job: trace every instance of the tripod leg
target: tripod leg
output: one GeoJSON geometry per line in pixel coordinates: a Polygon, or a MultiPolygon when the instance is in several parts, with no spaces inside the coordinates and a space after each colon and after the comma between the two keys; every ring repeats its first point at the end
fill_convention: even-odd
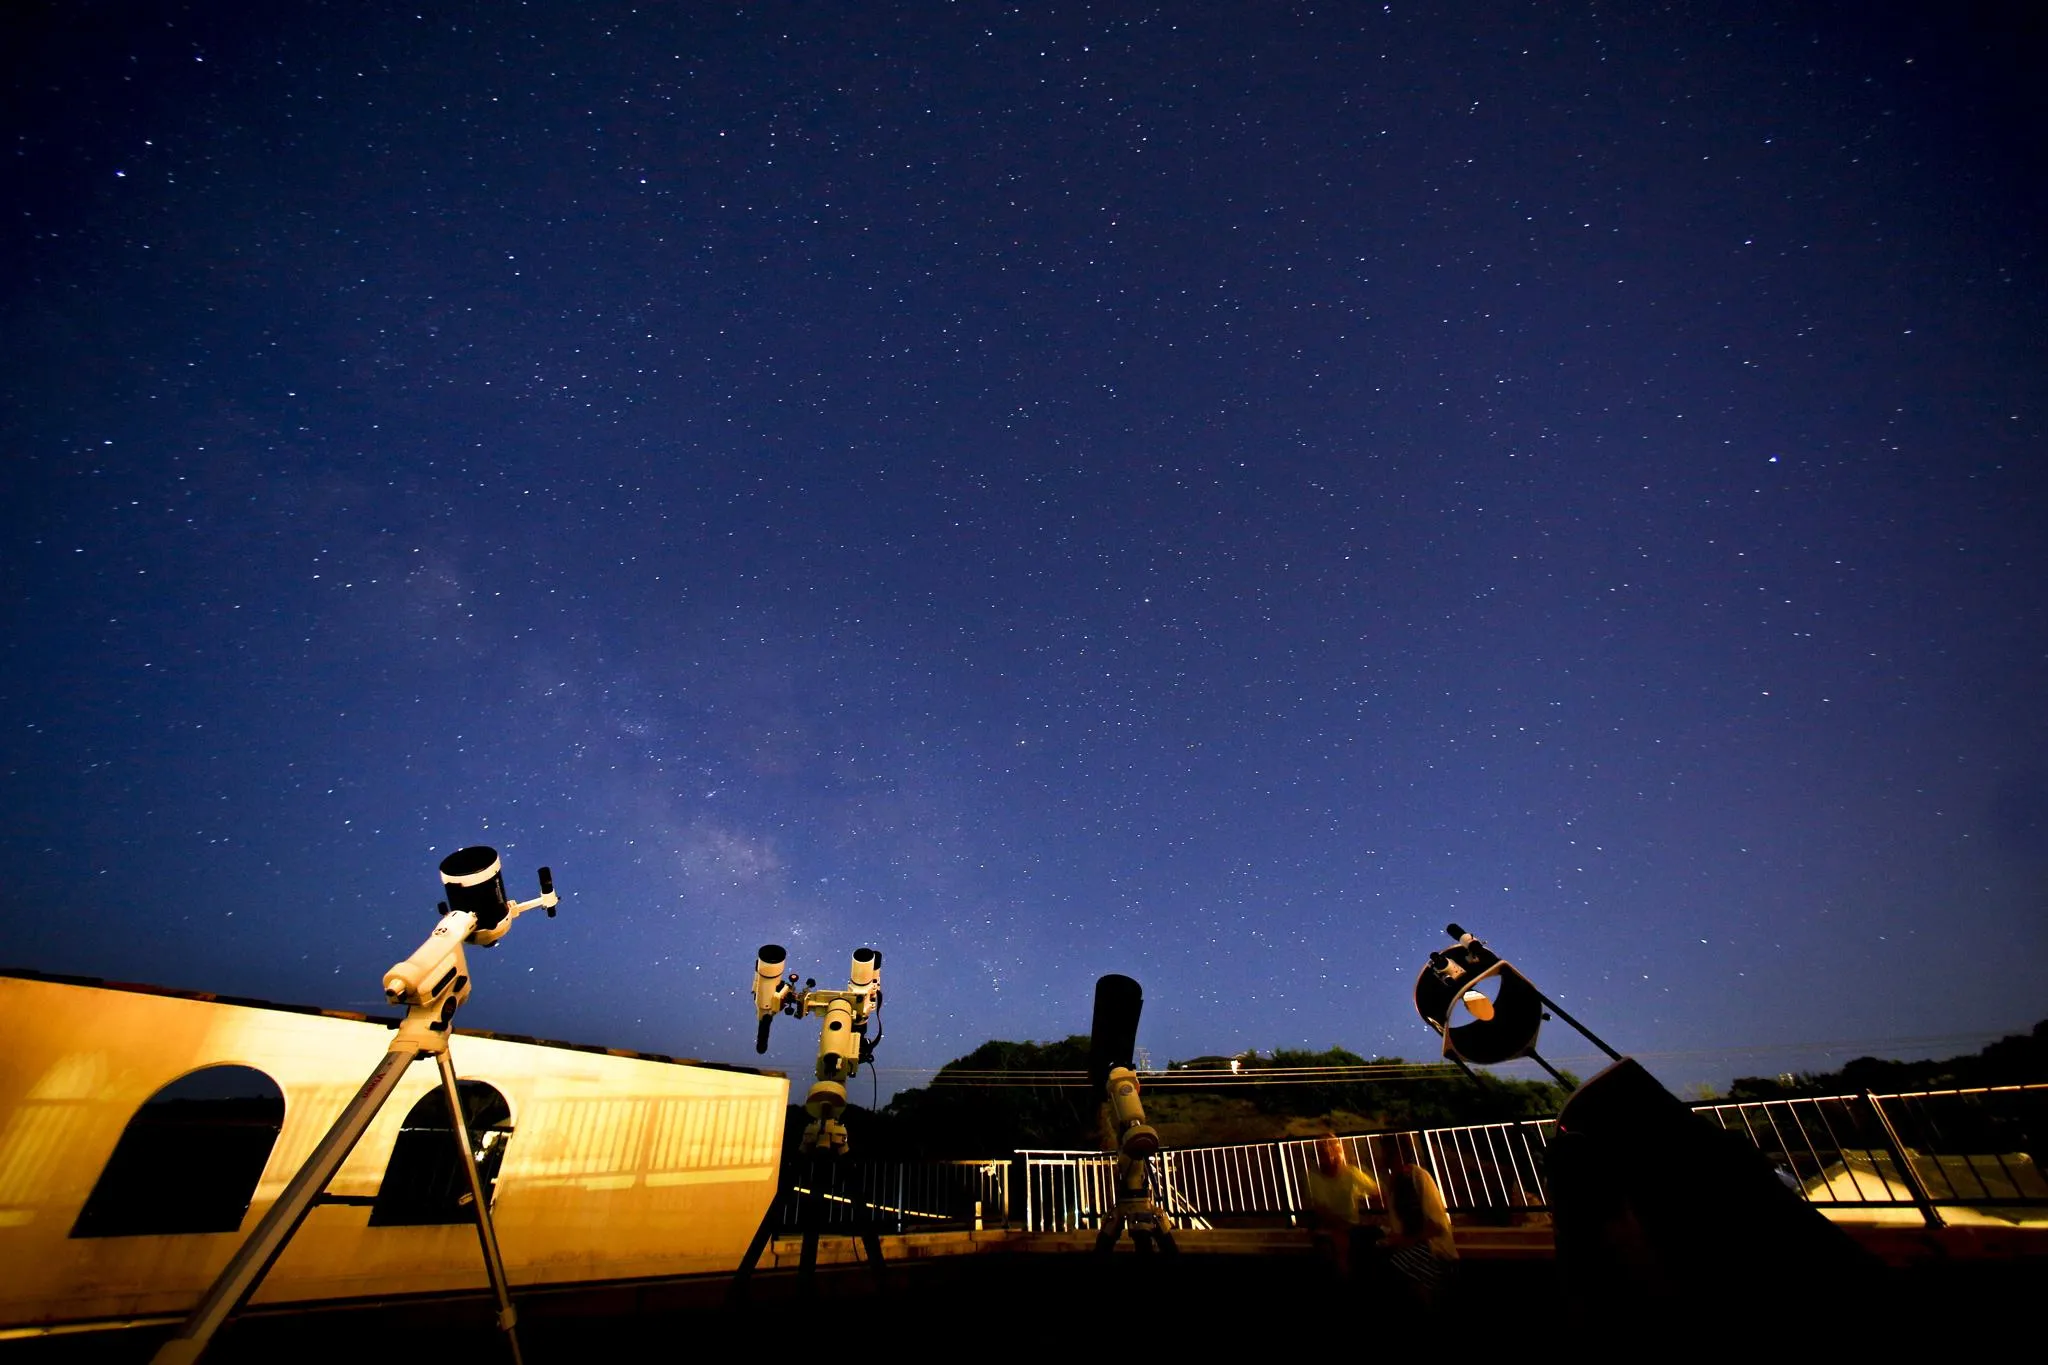
{"type": "Polygon", "coordinates": [[[885,1292],[887,1287],[887,1274],[881,1246],[878,1223],[872,1206],[864,1195],[858,1204],[856,1215],[859,1220],[857,1230],[868,1259],[873,1268],[877,1290],[885,1292]]]}
{"type": "Polygon", "coordinates": [[[779,1209],[782,1199],[782,1190],[778,1188],[735,1272],[728,1294],[728,1301],[735,1304],[746,1303],[750,1277],[780,1224],[779,1209]]]}
{"type": "Polygon", "coordinates": [[[173,1336],[162,1345],[153,1358],[155,1365],[184,1365],[197,1360],[224,1322],[241,1308],[289,1242],[311,1208],[418,1055],[418,1048],[403,1044],[388,1051],[280,1195],[173,1336]]]}
{"type": "Polygon", "coordinates": [[[802,1235],[798,1274],[798,1295],[800,1300],[807,1300],[815,1293],[815,1277],[823,1202],[818,1187],[818,1163],[814,1157],[809,1164],[809,1178],[806,1183],[807,1187],[801,1199],[799,1216],[802,1235]]]}
{"type": "Polygon", "coordinates": [[[445,1046],[436,1055],[444,1095],[449,1108],[452,1133],[460,1151],[473,1205],[479,1242],[498,1307],[498,1325],[505,1334],[514,1365],[522,1365],[523,1360],[516,1333],[516,1312],[510,1299],[509,1286],[489,1207],[462,1110],[456,1074],[445,1046]]]}

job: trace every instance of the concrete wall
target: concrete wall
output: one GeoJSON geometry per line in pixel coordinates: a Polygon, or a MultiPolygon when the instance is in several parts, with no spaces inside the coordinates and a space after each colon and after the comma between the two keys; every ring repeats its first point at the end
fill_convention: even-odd
{"type": "MultiPolygon", "coordinates": [[[[393,1030],[377,1022],[97,986],[0,977],[0,1326],[181,1311],[190,1306],[277,1196],[388,1046],[393,1030]],[[270,1075],[285,1094],[285,1121],[239,1234],[73,1238],[69,1231],[132,1115],[162,1086],[201,1067],[226,1062],[270,1075]]],[[[493,1209],[511,1281],[517,1285],[723,1270],[735,1266],[774,1193],[788,1081],[781,1076],[460,1034],[451,1049],[459,1075],[493,1085],[509,1102],[514,1130],[497,1180],[493,1209]]],[[[370,1228],[366,1206],[316,1206],[255,1297],[276,1302],[474,1287],[487,1284],[472,1225],[370,1228]]],[[[439,1079],[431,1061],[417,1061],[329,1188],[335,1195],[375,1195],[405,1114],[439,1079]]]]}

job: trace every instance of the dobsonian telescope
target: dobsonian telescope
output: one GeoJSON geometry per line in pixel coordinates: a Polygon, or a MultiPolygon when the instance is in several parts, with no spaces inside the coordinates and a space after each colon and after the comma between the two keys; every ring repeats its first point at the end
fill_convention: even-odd
{"type": "Polygon", "coordinates": [[[454,1013],[467,999],[472,988],[465,946],[487,948],[502,940],[519,914],[540,907],[552,918],[559,902],[549,867],[539,868],[540,897],[526,902],[513,902],[506,892],[500,857],[494,848],[473,845],[447,856],[438,867],[445,895],[439,924],[412,954],[384,974],[385,999],[408,1008],[388,1051],[176,1333],[155,1353],[154,1365],[180,1365],[197,1360],[220,1327],[245,1304],[416,1059],[431,1055],[438,1065],[453,1138],[460,1152],[481,1249],[497,1303],[497,1319],[515,1364],[521,1360],[514,1307],[486,1195],[464,1118],[457,1077],[448,1051],[454,1013]]]}
{"type": "Polygon", "coordinates": [[[1090,1039],[1089,1080],[1101,1102],[1103,1131],[1114,1156],[1115,1203],[1105,1215],[1094,1247],[1099,1255],[1110,1253],[1125,1230],[1130,1233],[1134,1247],[1139,1253],[1178,1251],[1169,1221],[1152,1198],[1149,1161],[1161,1146],[1157,1132],[1145,1120],[1134,1063],[1135,1039],[1143,1002],[1141,984],[1127,976],[1114,974],[1101,977],[1096,986],[1090,1039]]]}
{"type": "Polygon", "coordinates": [[[782,945],[768,944],[758,949],[754,991],[757,1014],[756,1053],[765,1053],[771,1025],[778,1013],[800,1018],[810,1014],[822,1015],[814,1080],[804,1105],[811,1120],[803,1135],[801,1149],[807,1155],[822,1146],[829,1153],[844,1154],[848,1136],[841,1117],[848,1104],[847,1085],[862,1064],[871,1064],[881,1033],[870,1039],[866,1033],[871,1018],[878,1020],[882,999],[880,972],[882,957],[877,949],[863,947],[854,951],[846,990],[819,989],[813,977],[798,990],[796,972],[783,977],[788,955],[782,945]]]}
{"type": "Polygon", "coordinates": [[[1557,1115],[1555,1136],[1543,1147],[1543,1169],[1556,1229],[1557,1257],[1567,1288],[1585,1314],[1693,1309],[1721,1312],[1730,1304],[1769,1301],[1791,1282],[1817,1302],[1862,1299],[1881,1267],[1846,1234],[1782,1182],[1755,1144],[1694,1114],[1635,1060],[1621,1056],[1471,934],[1454,924],[1446,928],[1456,945],[1430,955],[1416,982],[1415,1004],[1423,1019],[1443,1038],[1444,1055],[1464,1069],[1529,1057],[1564,1085],[1568,1080],[1535,1052],[1541,1025],[1555,1015],[1612,1058],[1612,1064],[1573,1090],[1557,1115]]]}
{"type": "Polygon", "coordinates": [[[1457,942],[1451,948],[1431,953],[1415,987],[1414,1000],[1422,1019],[1441,1035],[1444,1056],[1469,1072],[1469,1064],[1490,1065],[1526,1057],[1535,1061],[1563,1085],[1566,1078],[1534,1051],[1541,1025],[1553,1012],[1617,1062],[1621,1056],[1541,993],[1530,980],[1455,923],[1445,930],[1457,942]],[[1480,988],[1492,982],[1494,995],[1480,988]]]}

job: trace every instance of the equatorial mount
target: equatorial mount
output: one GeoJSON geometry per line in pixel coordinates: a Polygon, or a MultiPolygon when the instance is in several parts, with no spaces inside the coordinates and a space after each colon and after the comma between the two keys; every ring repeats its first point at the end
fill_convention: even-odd
{"type": "Polygon", "coordinates": [[[801,1150],[807,1154],[821,1147],[834,1154],[845,1154],[848,1136],[840,1116],[849,1104],[846,1086],[863,1064],[871,1064],[881,1037],[878,1014],[882,1004],[880,973],[882,957],[877,949],[862,947],[853,952],[848,986],[844,990],[820,989],[812,977],[798,989],[798,973],[783,974],[788,955],[782,945],[768,944],[759,948],[753,988],[757,1013],[756,1053],[766,1052],[770,1028],[778,1013],[799,1019],[814,1013],[822,1016],[814,1082],[804,1104],[811,1120],[802,1138],[801,1150]],[[878,1023],[873,1039],[866,1031],[871,1018],[878,1023]]]}

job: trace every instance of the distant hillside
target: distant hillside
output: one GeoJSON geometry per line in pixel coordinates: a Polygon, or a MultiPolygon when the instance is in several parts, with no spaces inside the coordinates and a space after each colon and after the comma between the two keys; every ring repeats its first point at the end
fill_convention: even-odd
{"type": "Polygon", "coordinates": [[[2036,1023],[2027,1035],[2009,1035],[1973,1054],[1940,1060],[1904,1061],[1859,1057],[1835,1072],[1797,1074],[1787,1083],[1784,1078],[1738,1077],[1731,1084],[1726,1098],[1739,1100],[1853,1093],[1868,1090],[1884,1093],[2048,1082],[2048,1018],[2036,1023]]]}
{"type": "MultiPolygon", "coordinates": [[[[1484,1078],[1476,1085],[1465,1077],[1302,1084],[1245,1084],[1261,1070],[1368,1065],[1367,1059],[1340,1049],[1316,1053],[1284,1050],[1241,1055],[1239,1076],[1209,1085],[1152,1086],[1144,1095],[1147,1116],[1169,1146],[1268,1141],[1323,1131],[1355,1132],[1449,1125],[1555,1114],[1564,1094],[1554,1084],[1484,1078]]],[[[867,1129],[867,1152],[930,1156],[984,1156],[1025,1147],[1094,1149],[1100,1145],[1096,1097],[1084,1087],[1004,1082],[1004,1073],[1078,1072],[1087,1066],[1088,1038],[1078,1035],[1054,1042],[992,1041],[942,1067],[931,1086],[901,1091],[879,1114],[867,1115],[849,1131],[857,1142],[867,1129]]],[[[1398,1059],[1375,1059],[1376,1064],[1401,1064],[1398,1059]]]]}
{"type": "MultiPolygon", "coordinates": [[[[1275,1141],[1330,1130],[1346,1133],[1438,1127],[1555,1115],[1567,1093],[1552,1083],[1499,1079],[1482,1072],[1477,1084],[1461,1075],[1393,1080],[1245,1084],[1262,1071],[1405,1065],[1399,1058],[1368,1059],[1342,1049],[1315,1052],[1284,1050],[1238,1053],[1236,1074],[1227,1056],[1169,1063],[1175,1085],[1152,1084],[1143,1095],[1147,1116],[1170,1147],[1275,1141]],[[1203,1071],[1215,1072],[1214,1085],[1200,1084],[1203,1071]]],[[[1031,1076],[1086,1070],[1089,1038],[1078,1035],[1052,1042],[993,1040],[942,1067],[931,1086],[904,1090],[878,1112],[855,1106],[845,1115],[853,1151],[868,1157],[992,1157],[1022,1148],[1095,1149],[1101,1145],[1096,1098],[1084,1085],[1031,1084],[1031,1076]]],[[[1742,1077],[1731,1083],[1727,1099],[1749,1099],[1848,1093],[1868,1089],[1884,1092],[2048,1081],[2048,1019],[2024,1035],[2009,1036],[1974,1054],[1937,1061],[1897,1061],[1860,1057],[1836,1072],[1798,1075],[1788,1084],[1774,1078],[1742,1077]]],[[[791,1106],[787,1147],[793,1153],[806,1120],[800,1105],[791,1106]]]]}

